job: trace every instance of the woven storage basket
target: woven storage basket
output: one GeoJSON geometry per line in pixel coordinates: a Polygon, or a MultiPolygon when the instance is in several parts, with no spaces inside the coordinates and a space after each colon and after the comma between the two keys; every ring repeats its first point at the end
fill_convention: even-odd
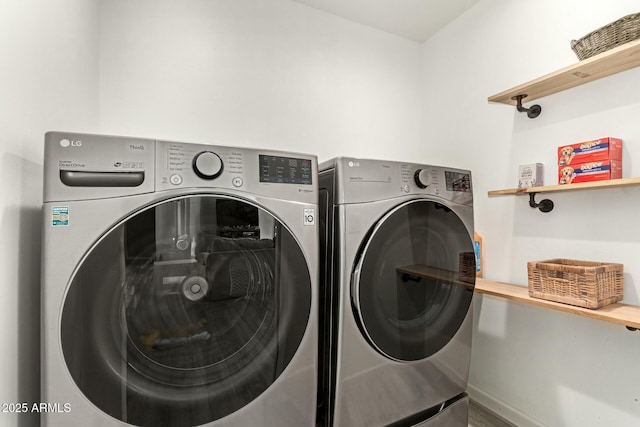
{"type": "Polygon", "coordinates": [[[623,265],[619,264],[561,259],[551,259],[551,260],[532,262],[528,262],[528,290],[531,297],[569,304],[591,309],[596,309],[623,299],[623,265]]]}
{"type": "Polygon", "coordinates": [[[571,46],[580,61],[623,44],[640,38],[640,13],[635,13],[623,17],[592,32],[577,40],[571,40],[571,46]]]}

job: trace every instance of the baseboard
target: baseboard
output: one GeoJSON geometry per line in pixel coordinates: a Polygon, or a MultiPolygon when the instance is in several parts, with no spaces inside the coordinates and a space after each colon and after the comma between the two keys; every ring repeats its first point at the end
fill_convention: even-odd
{"type": "Polygon", "coordinates": [[[485,407],[496,414],[510,422],[520,427],[544,427],[544,425],[528,416],[517,409],[509,405],[497,398],[469,384],[467,389],[470,399],[485,407]]]}

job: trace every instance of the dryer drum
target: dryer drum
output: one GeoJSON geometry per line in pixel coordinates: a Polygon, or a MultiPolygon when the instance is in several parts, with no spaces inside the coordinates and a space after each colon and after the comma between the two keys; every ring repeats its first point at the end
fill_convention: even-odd
{"type": "Polygon", "coordinates": [[[360,328],[373,346],[384,355],[395,360],[412,361],[424,359],[435,353],[447,344],[465,319],[472,299],[472,283],[465,283],[466,287],[451,278],[458,276],[460,254],[470,252],[473,246],[467,229],[452,209],[442,209],[442,205],[429,201],[412,201],[397,208],[382,219],[360,254],[360,268],[353,298],[358,300],[353,305],[360,310],[356,312],[360,328]],[[407,274],[408,268],[429,273],[407,274]]]}

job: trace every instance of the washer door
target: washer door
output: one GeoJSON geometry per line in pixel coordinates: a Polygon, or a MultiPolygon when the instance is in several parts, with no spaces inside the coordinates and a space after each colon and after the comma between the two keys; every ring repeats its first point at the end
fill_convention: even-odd
{"type": "Polygon", "coordinates": [[[354,310],[361,329],[373,347],[388,358],[401,361],[414,361],[426,358],[438,351],[453,338],[467,314],[472,298],[475,281],[475,261],[472,242],[467,227],[456,213],[442,204],[426,200],[413,200],[397,207],[385,215],[373,229],[361,251],[352,276],[352,297],[354,310]]]}
{"type": "Polygon", "coordinates": [[[88,251],[71,280],[64,303],[61,319],[61,339],[63,355],[71,376],[84,395],[102,411],[119,420],[134,425],[192,426],[204,424],[224,417],[240,409],[264,393],[281,374],[293,357],[302,339],[310,316],[311,300],[310,274],[302,250],[287,228],[267,211],[241,199],[207,195],[170,199],[135,213],[108,232],[88,251]]]}

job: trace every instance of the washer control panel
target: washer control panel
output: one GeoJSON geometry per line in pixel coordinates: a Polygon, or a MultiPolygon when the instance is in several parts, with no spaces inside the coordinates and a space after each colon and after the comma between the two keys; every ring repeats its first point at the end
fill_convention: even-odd
{"type": "Polygon", "coordinates": [[[297,200],[299,195],[312,194],[316,191],[317,183],[314,177],[317,172],[317,161],[315,156],[245,148],[218,146],[167,141],[156,141],[156,191],[186,188],[224,188],[297,200]]]}
{"type": "Polygon", "coordinates": [[[244,153],[239,149],[206,145],[163,141],[157,141],[156,152],[156,168],[157,189],[162,190],[185,187],[212,186],[241,188],[244,182],[244,153]]]}
{"type": "Polygon", "coordinates": [[[217,178],[222,173],[223,167],[223,163],[220,157],[215,153],[211,151],[202,151],[194,156],[192,164],[193,169],[198,177],[209,180],[217,178]]]}
{"type": "Polygon", "coordinates": [[[286,152],[274,150],[211,145],[117,136],[63,132],[49,132],[45,135],[44,190],[44,201],[99,199],[174,190],[216,191],[225,189],[260,196],[317,204],[317,157],[313,155],[286,152]]]}
{"type": "Polygon", "coordinates": [[[427,169],[416,169],[415,173],[414,174],[414,180],[415,182],[418,187],[424,189],[428,187],[430,181],[429,172],[427,169]]]}

